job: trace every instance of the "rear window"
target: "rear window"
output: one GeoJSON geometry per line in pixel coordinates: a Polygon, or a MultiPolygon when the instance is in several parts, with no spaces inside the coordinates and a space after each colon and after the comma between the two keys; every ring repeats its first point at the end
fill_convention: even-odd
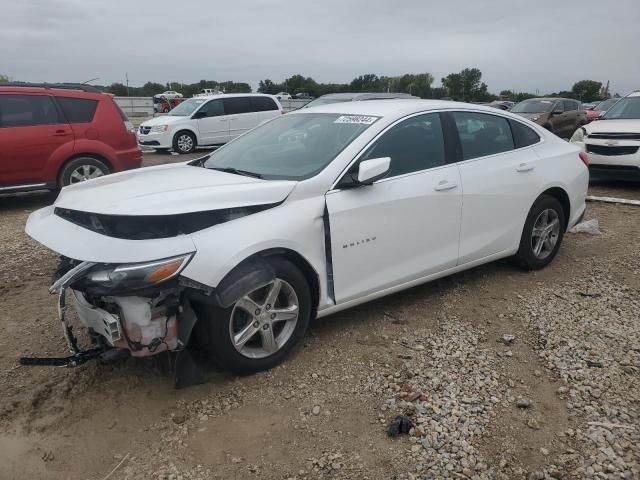
{"type": "Polygon", "coordinates": [[[62,108],[63,112],[69,123],[90,123],[93,119],[97,106],[98,100],[65,97],[56,97],[56,99],[62,108]]]}
{"type": "Polygon", "coordinates": [[[0,95],[0,128],[5,127],[16,127],[42,125],[49,125],[62,123],[55,105],[49,96],[43,95],[0,95]]]}
{"type": "Polygon", "coordinates": [[[532,145],[538,143],[540,139],[539,135],[532,129],[528,127],[517,121],[509,120],[511,127],[514,139],[515,144],[515,148],[520,148],[532,145]]]}
{"type": "Polygon", "coordinates": [[[225,113],[228,115],[235,114],[248,113],[252,112],[250,97],[234,97],[230,98],[223,98],[225,113]]]}
{"type": "Polygon", "coordinates": [[[256,112],[267,111],[278,110],[278,107],[274,101],[274,100],[268,97],[251,97],[250,102],[251,100],[252,110],[256,112]]]}

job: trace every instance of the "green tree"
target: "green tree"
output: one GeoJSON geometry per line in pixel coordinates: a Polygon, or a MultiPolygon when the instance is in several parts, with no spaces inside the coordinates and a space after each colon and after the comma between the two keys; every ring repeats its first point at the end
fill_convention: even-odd
{"type": "Polygon", "coordinates": [[[112,94],[116,96],[127,96],[127,88],[124,84],[120,83],[113,83],[107,87],[107,92],[112,94]]]}
{"type": "Polygon", "coordinates": [[[468,101],[488,101],[496,98],[489,93],[486,83],[481,81],[482,73],[478,68],[466,68],[458,73],[452,73],[442,79],[442,84],[448,91],[450,96],[457,100],[468,101]]]}
{"type": "Polygon", "coordinates": [[[383,87],[381,79],[375,74],[366,74],[355,78],[352,80],[349,86],[352,92],[378,92],[383,91],[383,87]]]}
{"type": "Polygon", "coordinates": [[[12,81],[11,77],[10,77],[6,75],[0,74],[0,83],[8,83],[12,81]]]}
{"type": "Polygon", "coordinates": [[[589,102],[600,99],[600,91],[602,87],[602,83],[597,81],[589,80],[580,80],[574,84],[571,91],[572,91],[576,98],[584,102],[589,102]]]}

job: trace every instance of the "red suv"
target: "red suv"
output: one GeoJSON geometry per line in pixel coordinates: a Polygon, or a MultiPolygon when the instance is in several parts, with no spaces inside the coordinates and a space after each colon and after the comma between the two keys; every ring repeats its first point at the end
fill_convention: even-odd
{"type": "Polygon", "coordinates": [[[57,85],[9,84],[0,86],[0,193],[44,189],[54,189],[111,173],[139,167],[142,160],[142,153],[137,144],[133,126],[111,96],[91,87],[83,85],[57,85]]]}

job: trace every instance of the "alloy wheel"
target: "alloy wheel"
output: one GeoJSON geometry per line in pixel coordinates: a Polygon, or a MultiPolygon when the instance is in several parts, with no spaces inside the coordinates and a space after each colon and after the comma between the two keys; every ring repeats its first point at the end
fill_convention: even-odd
{"type": "Polygon", "coordinates": [[[533,253],[538,259],[542,260],[548,257],[554,250],[559,238],[560,230],[560,223],[558,213],[552,209],[545,209],[537,217],[532,230],[531,239],[531,245],[533,253]]]}
{"type": "Polygon", "coordinates": [[[295,291],[291,285],[282,279],[276,278],[273,282],[246,295],[237,301],[233,308],[229,325],[229,332],[232,343],[237,351],[243,356],[255,359],[268,357],[281,349],[291,337],[295,330],[300,312],[300,305],[295,291]]]}
{"type": "Polygon", "coordinates": [[[72,171],[69,177],[70,184],[74,184],[78,183],[103,176],[104,172],[98,167],[94,165],[81,165],[72,171]]]}
{"type": "Polygon", "coordinates": [[[190,135],[184,134],[178,137],[177,141],[177,145],[180,150],[184,152],[188,152],[192,150],[193,148],[193,140],[190,135]]]}

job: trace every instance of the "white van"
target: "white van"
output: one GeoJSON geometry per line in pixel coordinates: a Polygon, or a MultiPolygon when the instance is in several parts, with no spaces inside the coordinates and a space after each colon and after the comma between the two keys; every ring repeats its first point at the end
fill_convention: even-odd
{"type": "Polygon", "coordinates": [[[177,152],[183,154],[192,153],[197,146],[209,146],[222,145],[263,122],[284,113],[280,102],[274,96],[261,94],[226,94],[191,98],[178,105],[166,115],[147,120],[141,124],[137,132],[138,145],[164,150],[172,148],[177,152]]]}

